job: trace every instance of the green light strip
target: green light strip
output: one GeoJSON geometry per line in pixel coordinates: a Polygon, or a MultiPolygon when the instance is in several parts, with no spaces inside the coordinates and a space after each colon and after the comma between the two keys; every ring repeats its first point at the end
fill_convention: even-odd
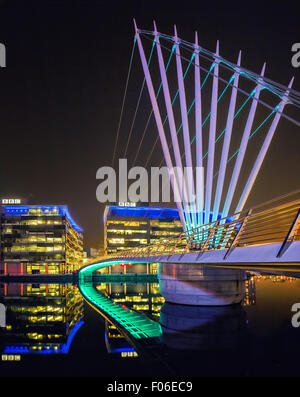
{"type": "Polygon", "coordinates": [[[160,324],[152,320],[141,314],[115,303],[92,286],[87,284],[80,284],[80,290],[82,294],[86,299],[88,301],[97,308],[106,313],[115,321],[119,324],[135,338],[139,339],[158,338],[162,333],[160,324]]]}
{"type": "MultiPolygon", "coordinates": [[[[93,264],[87,265],[79,270],[79,288],[85,299],[98,309],[106,313],[115,321],[119,324],[135,338],[138,339],[143,339],[159,337],[162,333],[160,324],[152,320],[140,313],[132,311],[128,308],[116,303],[112,301],[100,292],[95,289],[91,283],[87,283],[82,280],[82,275],[88,275],[92,276],[93,272],[99,269],[117,264],[130,263],[134,261],[126,261],[110,261],[98,262],[93,264]]],[[[145,262],[137,261],[140,263],[147,263],[145,262]]]]}

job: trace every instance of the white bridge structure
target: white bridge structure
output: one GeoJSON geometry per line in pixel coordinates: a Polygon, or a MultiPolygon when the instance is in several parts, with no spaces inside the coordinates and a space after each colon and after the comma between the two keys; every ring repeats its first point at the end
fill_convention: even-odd
{"type": "MultiPolygon", "coordinates": [[[[184,232],[175,238],[161,238],[156,243],[121,251],[95,259],[79,270],[79,281],[90,277],[100,268],[122,263],[139,262],[158,262],[160,266],[159,276],[161,289],[169,302],[191,304],[225,304],[237,302],[241,295],[239,288],[235,291],[236,281],[240,282],[244,276],[238,272],[224,272],[220,269],[212,275],[200,265],[241,266],[259,265],[278,266],[289,265],[296,266],[300,264],[300,189],[249,209],[244,208],[282,117],[299,128],[300,122],[286,113],[286,106],[300,109],[300,93],[292,88],[293,77],[287,87],[265,77],[266,64],[262,66],[260,74],[253,73],[242,66],[242,56],[240,51],[236,63],[232,63],[221,56],[218,41],[215,52],[208,51],[199,44],[197,32],[193,44],[178,37],[176,26],[173,36],[160,33],[154,22],[154,31],[139,29],[134,21],[135,29],[134,49],[137,44],[144,74],[144,82],[142,87],[147,86],[152,108],[149,118],[154,114],[158,135],[150,154],[160,140],[174,195],[179,198],[177,205],[184,232]],[[206,283],[207,279],[218,283],[212,288],[217,288],[226,281],[229,289],[227,298],[209,300],[206,283]],[[260,131],[260,143],[252,144],[252,157],[247,158],[252,140],[260,131]],[[146,58],[146,40],[152,44],[150,56],[146,58]],[[155,51],[157,55],[156,70],[150,64],[155,51]],[[182,183],[180,177],[187,166],[188,178],[182,183]],[[174,168],[180,171],[177,175],[171,172],[174,168]],[[167,51],[168,55],[167,63],[163,56],[167,51]],[[188,63],[185,70],[182,62],[188,63]],[[158,89],[153,88],[158,81],[158,89]],[[205,280],[204,273],[209,273],[205,280]],[[159,96],[162,88],[163,96],[159,96]]],[[[126,155],[131,135],[131,129],[125,151],[126,155]]]]}
{"type": "Polygon", "coordinates": [[[187,233],[203,225],[221,218],[226,220],[229,215],[241,212],[244,207],[269,148],[281,116],[298,126],[299,122],[284,113],[285,105],[300,106],[300,94],[292,89],[293,77],[287,87],[265,78],[266,63],[262,66],[261,73],[257,74],[242,67],[240,50],[236,65],[221,56],[219,42],[217,42],[215,54],[199,46],[197,32],[195,36],[195,42],[191,43],[179,38],[175,26],[173,37],[159,32],[154,22],[154,31],[139,29],[134,21],[135,29],[135,40],[137,44],[162,148],[174,194],[181,199],[177,203],[181,221],[187,233]],[[252,138],[262,127],[266,128],[265,137],[261,144],[256,145],[256,159],[250,167],[246,161],[247,149],[252,138]],[[160,77],[160,86],[156,93],[149,66],[156,47],[158,68],[151,73],[160,77]],[[175,58],[177,81],[170,82],[167,75],[173,57],[175,58]],[[148,61],[146,57],[142,39],[152,41],[152,49],[148,61]],[[239,185],[240,174],[247,169],[248,177],[243,187],[239,185]],[[210,98],[210,109],[206,111],[203,105],[203,97],[210,98]],[[188,73],[193,69],[193,75],[190,79],[188,90],[185,85],[188,73]],[[179,176],[184,174],[184,166],[187,170],[187,177],[184,184],[179,176]],[[162,87],[164,101],[158,101],[158,95],[162,87]],[[212,81],[212,88],[205,91],[209,77],[212,81]],[[189,104],[187,100],[187,91],[194,92],[189,104]],[[166,64],[162,51],[170,53],[166,64]],[[245,122],[237,122],[243,111],[245,122]],[[174,104],[179,96],[179,105],[177,113],[174,104]],[[229,101],[225,102],[226,91],[230,92],[229,101]],[[182,61],[189,62],[184,72],[182,61]],[[175,168],[180,172],[174,176],[171,170],[175,168]],[[234,144],[236,148],[231,156],[230,150],[234,144]],[[241,98],[241,104],[237,106],[238,94],[241,98]],[[172,97],[171,91],[175,88],[176,94],[172,97]],[[263,99],[264,92],[269,102],[263,99]],[[259,105],[264,111],[258,111],[259,105]],[[166,118],[162,116],[166,109],[166,118]],[[246,91],[245,86],[250,90],[246,91]]]}

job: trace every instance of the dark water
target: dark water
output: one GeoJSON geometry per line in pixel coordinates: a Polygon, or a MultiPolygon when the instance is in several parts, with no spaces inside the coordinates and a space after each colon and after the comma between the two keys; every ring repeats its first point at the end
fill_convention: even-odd
{"type": "Polygon", "coordinates": [[[78,288],[72,285],[47,284],[0,284],[0,302],[7,307],[6,328],[0,328],[1,376],[88,376],[107,377],[142,376],[299,376],[300,329],[292,326],[292,305],[300,300],[300,280],[296,272],[292,278],[281,272],[274,275],[248,271],[242,303],[224,306],[206,306],[198,307],[177,305],[166,303],[160,293],[158,283],[100,283],[94,286],[98,292],[121,306],[143,314],[162,325],[161,337],[137,342],[128,334],[124,336],[105,312],[98,312],[84,300],[78,288]]]}

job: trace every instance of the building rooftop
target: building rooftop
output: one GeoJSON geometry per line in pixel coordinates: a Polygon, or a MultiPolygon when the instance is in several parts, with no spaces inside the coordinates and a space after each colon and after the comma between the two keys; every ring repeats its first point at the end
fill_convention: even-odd
{"type": "Polygon", "coordinates": [[[1,205],[4,210],[4,214],[7,215],[11,215],[15,216],[20,215],[26,215],[29,209],[40,209],[43,213],[45,215],[56,215],[50,212],[57,211],[57,214],[61,216],[65,216],[68,220],[73,228],[78,232],[83,232],[83,231],[72,218],[70,214],[66,205],[56,205],[58,206],[50,205],[1,205]]]}
{"type": "Polygon", "coordinates": [[[106,206],[104,213],[103,219],[104,225],[108,216],[113,216],[136,217],[143,217],[157,219],[174,219],[179,220],[179,214],[177,208],[172,208],[150,207],[132,207],[110,206],[106,206]]]}

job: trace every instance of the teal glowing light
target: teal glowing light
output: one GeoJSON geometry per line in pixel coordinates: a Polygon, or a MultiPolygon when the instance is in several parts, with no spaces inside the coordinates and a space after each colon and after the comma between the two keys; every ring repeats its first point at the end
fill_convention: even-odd
{"type": "Polygon", "coordinates": [[[79,286],[82,294],[91,305],[108,315],[112,320],[118,324],[130,334],[130,335],[136,339],[158,338],[162,333],[160,324],[137,312],[133,311],[126,307],[115,303],[103,294],[95,289],[91,284],[84,284],[79,286]]]}
{"type": "MultiPolygon", "coordinates": [[[[81,275],[91,275],[96,270],[117,264],[128,263],[132,263],[132,261],[126,261],[105,261],[87,265],[79,270],[79,288],[84,298],[97,310],[106,314],[116,323],[124,329],[135,339],[144,339],[161,337],[162,332],[160,324],[152,320],[140,313],[131,310],[125,306],[115,303],[93,287],[92,283],[87,283],[82,280],[81,275]]],[[[138,261],[138,263],[147,263],[138,261]]]]}

